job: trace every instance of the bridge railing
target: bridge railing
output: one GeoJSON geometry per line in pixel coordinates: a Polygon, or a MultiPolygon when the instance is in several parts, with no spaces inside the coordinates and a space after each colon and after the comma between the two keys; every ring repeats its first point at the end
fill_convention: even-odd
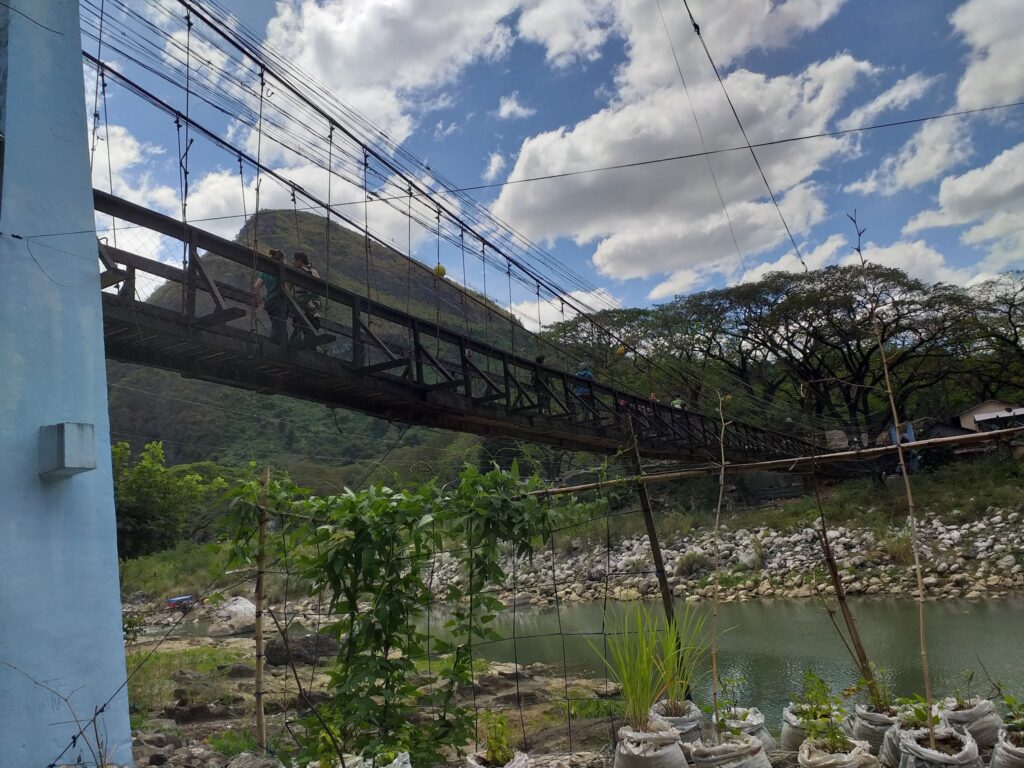
{"type": "MultiPolygon", "coordinates": [[[[268,255],[97,190],[95,200],[97,211],[182,244],[187,257],[182,268],[101,242],[102,286],[126,304],[146,303],[189,327],[254,339],[261,347],[301,359],[311,355],[326,357],[363,376],[404,384],[425,395],[436,392],[453,407],[467,408],[498,421],[511,418],[534,420],[535,425],[625,440],[628,417],[641,444],[677,450],[683,455],[719,460],[719,420],[650,400],[635,393],[537,362],[532,336],[524,327],[513,331],[515,352],[432,320],[417,316],[274,260],[268,255]],[[271,341],[269,317],[255,307],[252,285],[260,272],[276,276],[284,291],[294,332],[285,345],[271,341]],[[323,316],[317,328],[294,298],[296,293],[320,297],[323,316]],[[164,281],[164,286],[141,297],[138,287],[142,274],[164,281]],[[224,262],[215,270],[211,256],[224,262]]],[[[802,440],[740,423],[731,423],[725,433],[727,456],[798,456],[809,449],[802,440]]]]}

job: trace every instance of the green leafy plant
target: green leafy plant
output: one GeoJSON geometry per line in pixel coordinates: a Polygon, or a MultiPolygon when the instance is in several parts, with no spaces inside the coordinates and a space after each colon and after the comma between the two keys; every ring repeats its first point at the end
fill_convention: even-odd
{"type": "MultiPolygon", "coordinates": [[[[625,707],[624,717],[629,726],[636,731],[647,731],[650,726],[649,711],[666,689],[665,677],[659,668],[659,652],[662,646],[663,622],[653,617],[647,607],[638,603],[630,603],[623,613],[609,621],[609,633],[607,637],[607,654],[604,661],[615,680],[620,684],[625,707]]],[[[599,653],[603,653],[597,645],[591,642],[592,647],[599,653]]]]}
{"type": "Polygon", "coordinates": [[[929,707],[924,697],[919,694],[915,694],[911,697],[901,697],[896,699],[897,716],[902,729],[910,729],[934,727],[940,722],[938,716],[929,711],[929,707]]]}
{"type": "Polygon", "coordinates": [[[974,672],[971,670],[964,670],[959,677],[958,682],[954,689],[955,706],[957,710],[965,710],[971,708],[974,704],[971,689],[974,678],[974,672]]]}
{"type": "Polygon", "coordinates": [[[1009,694],[1002,693],[1001,698],[1007,713],[1005,720],[1006,727],[1015,731],[1024,731],[1024,702],[1009,694]]]}
{"type": "Polygon", "coordinates": [[[804,724],[819,720],[827,720],[833,717],[833,713],[842,709],[839,697],[833,694],[829,685],[818,674],[811,670],[805,670],[803,674],[801,695],[795,696],[791,710],[804,724]]]}
{"type": "Polygon", "coordinates": [[[252,533],[262,510],[282,528],[267,556],[293,563],[310,596],[323,593],[334,622],[328,629],[340,639],[338,656],[326,666],[329,699],[306,716],[296,762],[333,764],[343,754],[358,754],[376,764],[386,763],[388,756],[406,750],[415,765],[437,765],[466,750],[472,731],[472,715],[455,693],[472,685],[472,641],[501,639],[490,625],[502,606],[492,592],[509,579],[502,565],[503,552],[529,558],[572,504],[545,504],[528,493],[541,485],[537,477],[522,478],[515,462],[508,471],[467,466],[454,489],[441,489],[433,482],[401,491],[378,484],[359,492],[346,489],[332,496],[314,497],[285,478],[263,483],[255,479],[233,488],[227,519],[235,531],[231,562],[251,565],[255,553],[252,533]],[[454,542],[463,577],[447,585],[444,595],[453,608],[445,627],[448,639],[430,638],[419,629],[433,595],[427,576],[436,552],[454,542]],[[424,667],[415,661],[438,655],[444,661],[424,667]]]}
{"type": "Polygon", "coordinates": [[[849,751],[850,747],[847,735],[840,726],[845,715],[839,697],[833,693],[828,683],[812,670],[805,670],[803,674],[802,695],[792,704],[792,711],[799,718],[808,738],[817,746],[827,752],[837,754],[849,751]]]}
{"type": "Polygon", "coordinates": [[[806,723],[806,737],[822,750],[834,754],[841,754],[849,751],[852,747],[848,736],[841,726],[839,718],[835,715],[829,718],[810,721],[806,723]]]}
{"type": "Polygon", "coordinates": [[[682,716],[685,712],[686,695],[697,675],[697,670],[708,650],[709,642],[705,635],[706,615],[697,608],[687,602],[681,616],[677,614],[660,635],[660,646],[657,658],[658,668],[665,686],[665,713],[669,716],[682,716]]]}
{"type": "Polygon", "coordinates": [[[895,701],[892,689],[892,675],[890,670],[871,663],[872,681],[862,678],[853,686],[843,692],[844,696],[867,691],[870,697],[870,708],[880,714],[895,715],[894,705],[895,701]]]}
{"type": "Polygon", "coordinates": [[[481,756],[486,763],[493,768],[498,768],[507,764],[515,756],[511,741],[509,722],[503,713],[486,710],[480,714],[480,722],[482,727],[485,746],[481,756]]]}
{"type": "Polygon", "coordinates": [[[740,676],[719,677],[717,683],[720,692],[716,700],[717,704],[717,710],[714,704],[707,706],[704,710],[711,714],[717,731],[719,735],[730,734],[738,736],[741,732],[740,728],[728,725],[730,721],[737,722],[745,721],[749,714],[749,710],[739,704],[742,693],[747,683],[746,679],[740,676]]]}

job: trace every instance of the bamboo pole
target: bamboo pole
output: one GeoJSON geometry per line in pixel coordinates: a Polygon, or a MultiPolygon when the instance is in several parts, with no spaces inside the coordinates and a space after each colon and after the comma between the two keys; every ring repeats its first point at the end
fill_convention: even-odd
{"type": "Polygon", "coordinates": [[[719,684],[717,658],[717,632],[719,603],[720,565],[719,533],[721,512],[724,498],[726,470],[725,451],[725,433],[727,425],[724,415],[725,396],[719,393],[718,413],[720,421],[720,455],[721,461],[719,469],[718,493],[713,532],[713,550],[714,572],[710,655],[711,663],[713,742],[718,743],[720,734],[725,725],[724,720],[728,718],[729,713],[719,713],[718,702],[718,688],[719,684]],[[722,717],[721,722],[715,719],[722,717]]]}
{"type": "Polygon", "coordinates": [[[263,471],[262,482],[262,496],[259,508],[259,519],[257,551],[257,566],[255,600],[256,613],[255,620],[255,656],[256,660],[255,677],[255,716],[256,738],[261,750],[266,754],[267,746],[264,701],[264,653],[263,620],[265,597],[266,542],[267,534],[267,496],[270,477],[270,469],[268,465],[263,471]]]}
{"type": "MultiPolygon", "coordinates": [[[[802,456],[783,459],[744,463],[727,464],[730,473],[769,470],[793,470],[801,466],[840,461],[859,460],[875,458],[902,450],[903,446],[893,445],[829,453],[813,456],[802,456]]],[[[645,484],[664,482],[693,477],[714,474],[720,470],[722,464],[716,463],[676,471],[624,477],[590,483],[532,491],[528,495],[539,496],[556,495],[602,489],[636,482],[645,484]]],[[[1024,431],[1023,426],[964,435],[926,439],[907,444],[912,449],[978,443],[1008,438],[1024,431]]]]}

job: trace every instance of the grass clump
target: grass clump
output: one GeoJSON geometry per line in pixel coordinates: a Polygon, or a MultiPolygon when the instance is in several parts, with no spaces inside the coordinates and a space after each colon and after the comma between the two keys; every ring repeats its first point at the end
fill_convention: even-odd
{"type": "MultiPolygon", "coordinates": [[[[653,617],[646,607],[638,603],[631,603],[624,612],[609,623],[610,631],[607,637],[607,653],[604,660],[613,677],[620,685],[625,708],[624,717],[629,726],[636,731],[646,731],[650,728],[649,711],[665,690],[664,676],[659,667],[659,653],[662,643],[662,623],[653,617]]],[[[600,648],[592,643],[594,650],[601,654],[600,648]]]]}
{"type": "Polygon", "coordinates": [[[911,534],[908,530],[901,530],[890,533],[879,542],[879,550],[898,565],[908,565],[913,562],[913,550],[911,534]]]}
{"type": "Polygon", "coordinates": [[[657,662],[662,681],[665,699],[665,715],[679,717],[686,713],[686,694],[690,690],[709,647],[709,642],[704,630],[706,618],[704,613],[686,603],[681,616],[677,614],[666,626],[666,630],[660,634],[660,646],[657,662]]]}
{"type": "Polygon", "coordinates": [[[233,729],[210,735],[206,740],[209,745],[220,754],[230,758],[243,752],[258,753],[262,751],[254,734],[247,728],[237,730],[233,729]]]}
{"type": "Polygon", "coordinates": [[[174,690],[183,684],[174,679],[174,674],[193,672],[208,678],[211,699],[215,698],[219,688],[228,691],[227,678],[218,674],[218,667],[231,664],[251,657],[241,651],[214,647],[203,647],[172,651],[158,651],[150,655],[150,651],[142,650],[127,654],[126,663],[129,675],[128,690],[129,702],[136,712],[158,712],[175,703],[174,690]]]}

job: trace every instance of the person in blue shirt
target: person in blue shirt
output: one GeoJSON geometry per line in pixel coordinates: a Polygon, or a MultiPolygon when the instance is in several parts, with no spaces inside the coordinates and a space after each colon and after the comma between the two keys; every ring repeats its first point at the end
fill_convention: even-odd
{"type": "Polygon", "coordinates": [[[594,375],[590,370],[585,361],[580,361],[575,372],[575,376],[579,379],[583,379],[585,381],[578,381],[574,387],[574,393],[585,405],[589,406],[588,411],[591,411],[593,406],[593,391],[591,382],[594,380],[594,375]]]}

